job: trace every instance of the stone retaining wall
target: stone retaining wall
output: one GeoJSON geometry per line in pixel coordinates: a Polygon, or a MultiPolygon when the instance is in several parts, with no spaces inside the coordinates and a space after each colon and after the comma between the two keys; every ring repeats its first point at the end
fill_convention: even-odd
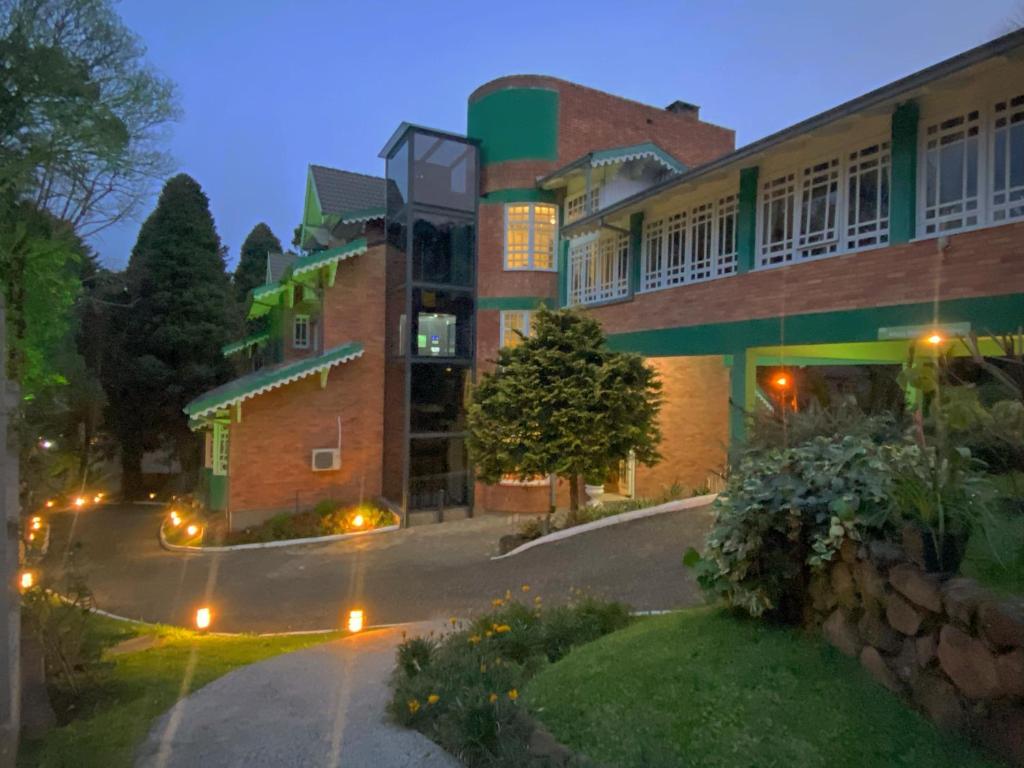
{"type": "Polygon", "coordinates": [[[807,624],[820,628],[826,639],[844,654],[856,658],[877,681],[927,715],[941,728],[961,731],[1016,766],[1024,766],[1024,598],[1001,598],[971,579],[927,573],[923,567],[919,533],[909,528],[904,534],[902,547],[882,541],[860,546],[850,540],[843,546],[840,559],[810,582],[807,624]]]}

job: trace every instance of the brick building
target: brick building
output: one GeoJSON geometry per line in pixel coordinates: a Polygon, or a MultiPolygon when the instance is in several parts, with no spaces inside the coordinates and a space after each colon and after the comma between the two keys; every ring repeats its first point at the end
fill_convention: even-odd
{"type": "Polygon", "coordinates": [[[529,331],[530,313],[540,305],[581,307],[602,321],[612,347],[644,354],[661,374],[665,389],[663,462],[654,468],[622,467],[609,478],[622,494],[652,495],[674,481],[697,487],[723,465],[728,444],[743,439],[744,416],[765,401],[762,385],[772,371],[827,365],[900,364],[910,352],[955,346],[954,337],[975,333],[984,349],[995,350],[995,337],[1021,328],[1024,310],[1024,32],[1015,32],[866,94],[736,151],[732,131],[701,121],[697,107],[677,100],[662,110],[550,77],[516,75],[489,82],[470,94],[466,137],[403,124],[383,151],[388,181],[311,167],[303,226],[304,254],[253,295],[251,315],[268,314],[268,332],[232,346],[233,352],[266,348],[271,364],[190,404],[189,414],[208,430],[210,486],[233,513],[252,517],[310,502],[335,487],[348,497],[381,495],[405,511],[445,503],[511,511],[543,511],[552,493],[547,485],[515,483],[474,487],[463,441],[462,400],[466,382],[491,365],[498,347],[529,331]],[[336,445],[340,417],[340,468],[313,472],[310,452],[336,445]],[[318,345],[288,349],[305,334],[318,345]],[[333,179],[345,188],[325,195],[333,179]]]}

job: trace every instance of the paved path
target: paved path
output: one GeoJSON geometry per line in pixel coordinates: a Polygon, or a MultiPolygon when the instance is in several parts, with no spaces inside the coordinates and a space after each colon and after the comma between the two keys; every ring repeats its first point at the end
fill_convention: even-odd
{"type": "Polygon", "coordinates": [[[265,632],[322,629],[340,626],[340,617],[353,607],[365,608],[369,624],[446,619],[452,615],[469,616],[489,607],[490,600],[526,583],[549,603],[564,598],[572,587],[584,588],[596,595],[622,600],[639,610],[668,609],[697,603],[701,598],[691,573],[681,565],[681,556],[690,545],[699,547],[711,519],[707,508],[676,512],[590,532],[493,562],[498,537],[515,529],[517,523],[512,516],[484,516],[334,543],[226,553],[186,554],[167,552],[160,547],[156,536],[162,510],[154,506],[112,505],[54,516],[51,549],[43,568],[55,575],[70,540],[80,544],[78,560],[99,607],[122,616],[189,626],[197,604],[209,603],[214,609],[216,630],[265,632]]]}
{"type": "MultiPolygon", "coordinates": [[[[192,768],[203,765],[224,768],[296,767],[319,766],[326,768],[456,768],[461,764],[419,733],[393,725],[386,720],[385,707],[388,697],[387,679],[393,667],[394,648],[400,637],[399,628],[373,631],[267,660],[229,673],[178,703],[155,722],[138,755],[137,768],[192,768]]],[[[405,627],[411,633],[420,633],[434,625],[405,627]]]]}

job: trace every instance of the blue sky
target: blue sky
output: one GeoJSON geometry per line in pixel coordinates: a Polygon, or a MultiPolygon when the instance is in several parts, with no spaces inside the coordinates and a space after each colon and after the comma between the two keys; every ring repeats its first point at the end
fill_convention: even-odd
{"type": "MultiPolygon", "coordinates": [[[[749,4],[730,0],[692,0],[680,2],[518,1],[514,3],[396,0],[387,3],[314,0],[176,0],[174,4],[127,0],[118,7],[127,25],[144,39],[151,64],[178,83],[184,116],[173,130],[170,148],[180,170],[195,176],[206,192],[233,270],[243,238],[258,221],[266,221],[286,245],[301,215],[307,164],[312,162],[368,173],[384,173],[376,154],[402,119],[463,132],[468,94],[481,83],[509,73],[546,73],[661,107],[678,98],[701,105],[704,120],[737,129],[737,147],[1003,33],[1010,18],[1024,14],[1021,0],[861,0],[855,3],[781,1],[749,4]]],[[[137,218],[98,235],[93,242],[105,264],[118,269],[126,263],[141,221],[155,205],[155,193],[137,218]]]]}

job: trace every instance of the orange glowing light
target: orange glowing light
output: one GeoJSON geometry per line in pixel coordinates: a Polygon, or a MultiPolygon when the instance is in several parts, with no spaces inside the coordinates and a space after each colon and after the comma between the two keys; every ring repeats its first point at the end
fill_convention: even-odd
{"type": "Polygon", "coordinates": [[[102,496],[98,494],[93,497],[93,502],[98,504],[102,500],[102,496]]]}
{"type": "Polygon", "coordinates": [[[200,530],[198,526],[194,524],[190,524],[186,529],[186,533],[187,533],[189,537],[194,537],[198,534],[200,530]]]}
{"type": "Polygon", "coordinates": [[[154,492],[150,492],[148,495],[149,500],[154,500],[156,497],[156,493],[154,492]]]}
{"type": "Polygon", "coordinates": [[[195,624],[198,630],[205,630],[210,627],[212,620],[212,614],[210,608],[206,607],[201,607],[196,611],[195,624]]]}
{"type": "Polygon", "coordinates": [[[789,378],[784,375],[779,375],[774,379],[774,383],[776,387],[780,388],[786,388],[789,384],[789,378]]]}
{"type": "Polygon", "coordinates": [[[926,341],[931,345],[936,346],[942,343],[944,339],[941,335],[937,333],[933,333],[927,337],[926,341]]]}
{"type": "Polygon", "coordinates": [[[177,527],[181,525],[182,521],[180,517],[176,511],[172,510],[170,514],[170,519],[173,526],[177,527]]]}
{"type": "Polygon", "coordinates": [[[53,500],[47,500],[44,505],[48,508],[53,508],[55,504],[53,500]]]}
{"type": "Polygon", "coordinates": [[[28,540],[31,542],[35,540],[35,533],[29,533],[28,540]]]}
{"type": "Polygon", "coordinates": [[[74,501],[75,506],[80,508],[84,506],[87,501],[85,497],[79,496],[74,501]]]}
{"type": "Polygon", "coordinates": [[[358,633],[364,628],[364,611],[361,609],[355,609],[349,611],[347,624],[348,630],[353,633],[358,633]]]}
{"type": "Polygon", "coordinates": [[[38,516],[34,516],[31,520],[31,526],[32,530],[40,530],[42,526],[42,518],[38,516]]]}
{"type": "Polygon", "coordinates": [[[20,576],[19,582],[22,589],[25,590],[31,589],[35,583],[35,575],[30,571],[23,571],[20,576]]]}
{"type": "Polygon", "coordinates": [[[357,528],[361,528],[365,523],[365,519],[363,515],[357,514],[353,519],[353,526],[357,528]]]}

